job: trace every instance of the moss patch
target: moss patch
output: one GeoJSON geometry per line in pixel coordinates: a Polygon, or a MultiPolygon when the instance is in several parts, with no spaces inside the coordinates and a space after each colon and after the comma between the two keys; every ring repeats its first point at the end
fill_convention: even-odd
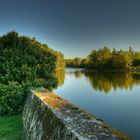
{"type": "Polygon", "coordinates": [[[21,116],[17,115],[13,116],[9,116],[5,115],[4,116],[0,116],[0,140],[23,140],[23,133],[22,124],[22,120],[21,116]]]}

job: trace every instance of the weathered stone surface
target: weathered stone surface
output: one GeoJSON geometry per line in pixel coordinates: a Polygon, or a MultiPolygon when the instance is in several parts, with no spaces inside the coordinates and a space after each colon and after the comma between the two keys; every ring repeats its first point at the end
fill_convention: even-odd
{"type": "Polygon", "coordinates": [[[31,91],[28,96],[26,101],[23,113],[23,119],[24,127],[26,132],[26,136],[27,140],[129,140],[129,138],[125,135],[118,131],[114,129],[113,129],[100,119],[97,119],[92,115],[80,109],[66,100],[55,94],[44,89],[43,89],[39,91],[31,91]]]}

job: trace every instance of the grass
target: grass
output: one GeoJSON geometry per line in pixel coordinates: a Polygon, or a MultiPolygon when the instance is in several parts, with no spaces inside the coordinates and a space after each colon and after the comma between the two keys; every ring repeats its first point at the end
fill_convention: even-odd
{"type": "Polygon", "coordinates": [[[4,116],[0,116],[0,140],[23,140],[23,136],[22,123],[22,119],[20,115],[9,116],[5,115],[4,116]]]}

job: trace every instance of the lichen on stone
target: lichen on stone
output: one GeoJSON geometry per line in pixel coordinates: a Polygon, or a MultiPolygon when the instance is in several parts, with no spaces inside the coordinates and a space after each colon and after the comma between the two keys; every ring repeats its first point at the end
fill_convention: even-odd
{"type": "Polygon", "coordinates": [[[23,118],[24,126],[27,138],[25,139],[30,140],[130,140],[130,138],[119,131],[112,128],[102,120],[97,118],[89,113],[86,112],[72,104],[67,101],[54,93],[50,92],[46,89],[42,89],[42,90],[31,91],[28,96],[25,103],[23,114],[23,118]]]}

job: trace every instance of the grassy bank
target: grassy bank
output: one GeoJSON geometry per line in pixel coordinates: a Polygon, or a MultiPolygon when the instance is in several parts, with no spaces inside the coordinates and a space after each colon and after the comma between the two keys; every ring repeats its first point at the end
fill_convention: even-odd
{"type": "Polygon", "coordinates": [[[0,116],[0,140],[23,140],[23,133],[22,124],[22,120],[21,116],[17,115],[13,116],[9,116],[5,115],[4,116],[0,116]]]}

